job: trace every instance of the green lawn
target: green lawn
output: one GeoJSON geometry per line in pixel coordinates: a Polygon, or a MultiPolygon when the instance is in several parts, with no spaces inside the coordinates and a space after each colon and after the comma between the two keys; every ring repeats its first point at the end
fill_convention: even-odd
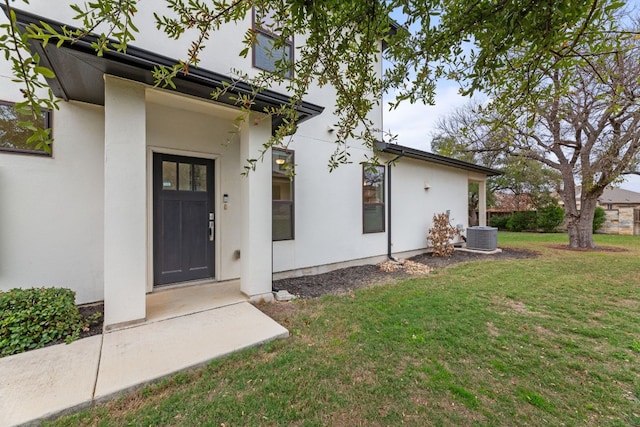
{"type": "Polygon", "coordinates": [[[598,245],[625,249],[617,252],[573,252],[552,247],[567,242],[567,235],[500,233],[499,246],[528,248],[542,253],[537,259],[475,262],[454,266],[425,277],[359,291],[345,296],[330,296],[310,301],[291,303],[277,318],[291,331],[291,337],[214,362],[204,368],[181,374],[116,401],[55,421],[52,425],[200,425],[223,426],[254,425],[348,426],[359,425],[505,425],[640,426],[640,237],[595,236],[598,245]]]}

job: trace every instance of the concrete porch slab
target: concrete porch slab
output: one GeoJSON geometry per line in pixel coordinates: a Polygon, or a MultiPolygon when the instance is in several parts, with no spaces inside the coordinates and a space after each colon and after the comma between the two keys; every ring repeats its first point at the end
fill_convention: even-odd
{"type": "Polygon", "coordinates": [[[239,280],[201,284],[156,290],[146,296],[146,322],[153,322],[186,315],[248,301],[247,296],[241,293],[239,280]]]}
{"type": "Polygon", "coordinates": [[[101,358],[94,398],[98,402],[182,370],[198,366],[236,351],[275,339],[287,337],[289,332],[283,327],[247,302],[243,302],[210,310],[114,331],[104,334],[101,358]]]}
{"type": "Polygon", "coordinates": [[[0,425],[5,426],[17,425],[91,405],[99,362],[102,334],[80,340],[67,345],[61,344],[11,356],[0,358],[0,425]]]}

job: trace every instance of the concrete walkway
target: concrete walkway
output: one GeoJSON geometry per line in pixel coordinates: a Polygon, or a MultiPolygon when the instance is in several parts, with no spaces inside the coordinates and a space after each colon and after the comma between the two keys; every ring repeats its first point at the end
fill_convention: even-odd
{"type": "Polygon", "coordinates": [[[56,345],[0,359],[0,427],[33,423],[100,402],[177,372],[202,365],[213,359],[278,338],[288,337],[287,330],[246,301],[172,318],[160,319],[137,326],[79,340],[68,345],[56,345]]]}

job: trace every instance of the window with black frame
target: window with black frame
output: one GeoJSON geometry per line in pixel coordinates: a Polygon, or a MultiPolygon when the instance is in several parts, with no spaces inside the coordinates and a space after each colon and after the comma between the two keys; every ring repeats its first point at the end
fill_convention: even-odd
{"type": "Polygon", "coordinates": [[[365,164],[363,167],[363,233],[385,232],[385,205],[384,194],[385,170],[383,166],[365,164]]]}
{"type": "Polygon", "coordinates": [[[291,173],[294,162],[294,156],[292,150],[274,149],[272,151],[272,238],[274,241],[293,240],[295,224],[294,217],[294,179],[291,173]]]}
{"type": "Polygon", "coordinates": [[[281,61],[285,61],[288,66],[289,70],[284,76],[291,79],[293,67],[293,40],[289,38],[282,40],[278,40],[281,36],[277,23],[271,15],[261,16],[257,8],[253,8],[253,29],[255,33],[255,40],[253,44],[253,66],[260,69],[268,71],[275,71],[281,63],[281,61]]]}
{"type": "Polygon", "coordinates": [[[47,110],[43,110],[38,120],[34,122],[31,116],[19,114],[14,107],[14,103],[4,101],[0,101],[0,152],[4,152],[22,154],[29,154],[45,156],[51,156],[50,152],[47,152],[44,147],[38,147],[36,143],[29,141],[33,134],[33,130],[19,124],[22,122],[30,124],[37,128],[46,129],[50,128],[50,119],[51,113],[47,110]]]}

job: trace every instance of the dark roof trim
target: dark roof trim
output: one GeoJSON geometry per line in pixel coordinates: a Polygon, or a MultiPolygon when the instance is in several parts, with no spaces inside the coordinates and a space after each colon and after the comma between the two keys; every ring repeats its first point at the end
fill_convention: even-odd
{"type": "MultiPolygon", "coordinates": [[[[98,57],[90,44],[98,38],[94,35],[89,35],[73,43],[65,42],[59,49],[53,42],[44,47],[40,42],[32,40],[32,47],[40,54],[43,65],[53,70],[56,77],[47,81],[56,96],[65,100],[76,100],[104,106],[104,73],[155,86],[152,74],[154,67],[175,65],[177,60],[149,51],[132,46],[128,46],[126,53],[111,50],[98,57]]],[[[210,100],[212,91],[233,83],[233,79],[221,74],[201,68],[191,68],[188,75],[182,74],[174,78],[175,91],[210,100]]],[[[264,90],[258,93],[254,103],[251,107],[252,111],[264,112],[266,108],[273,107],[277,108],[290,102],[289,96],[270,90],[264,90]]],[[[14,8],[18,25],[23,29],[32,24],[40,25],[40,22],[45,22],[57,31],[62,32],[63,27],[73,31],[74,27],[23,11],[14,8]]],[[[239,95],[252,94],[252,87],[246,82],[235,83],[234,93],[218,98],[217,102],[237,107],[237,103],[233,98],[239,95]]],[[[297,108],[299,123],[323,113],[324,107],[303,101],[297,108]]],[[[281,117],[273,117],[272,127],[274,131],[283,122],[281,117]]],[[[6,6],[0,6],[7,13],[6,6]]]]}
{"type": "MultiPolygon", "coordinates": [[[[397,32],[404,29],[397,21],[391,18],[389,18],[389,22],[390,26],[388,33],[386,34],[391,37],[397,34],[397,32]]],[[[388,44],[387,40],[383,37],[382,44],[382,50],[384,51],[388,48],[388,44]]]]}
{"type": "Polygon", "coordinates": [[[375,144],[375,149],[380,152],[401,156],[437,164],[456,168],[482,174],[488,176],[495,176],[504,174],[501,171],[467,162],[459,160],[404,146],[377,141],[375,144]]]}

